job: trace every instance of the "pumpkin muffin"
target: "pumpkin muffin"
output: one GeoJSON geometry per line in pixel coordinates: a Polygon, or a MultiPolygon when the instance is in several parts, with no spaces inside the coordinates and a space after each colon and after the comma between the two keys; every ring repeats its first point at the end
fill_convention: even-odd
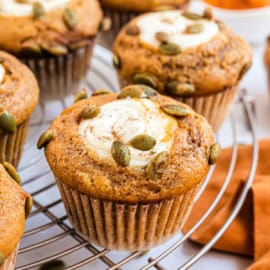
{"type": "Polygon", "coordinates": [[[168,97],[162,96],[151,88],[141,85],[132,85],[125,88],[118,94],[111,94],[95,95],[88,99],[82,100],[65,110],[52,124],[48,131],[41,136],[38,145],[39,149],[44,146],[47,160],[55,176],[69,217],[76,229],[87,239],[96,244],[110,249],[125,250],[145,250],[161,243],[175,234],[181,229],[192,207],[194,198],[211,164],[215,163],[219,154],[219,145],[214,140],[212,129],[205,119],[193,111],[187,106],[168,97]]]}
{"type": "Polygon", "coordinates": [[[39,94],[39,89],[35,78],[31,71],[25,65],[21,63],[14,57],[4,52],[0,51],[0,163],[7,161],[11,163],[16,167],[17,167],[21,154],[26,137],[29,123],[29,119],[38,102],[39,94]]]}
{"type": "Polygon", "coordinates": [[[13,270],[15,265],[17,250],[19,243],[24,231],[26,217],[28,216],[31,210],[32,206],[32,200],[29,194],[23,191],[20,185],[20,178],[12,165],[8,163],[3,163],[5,164],[0,164],[0,186],[1,190],[0,195],[0,260],[0,270],[13,270]]]}
{"type": "Polygon", "coordinates": [[[111,29],[105,33],[101,33],[100,43],[107,48],[111,48],[111,47],[116,36],[122,27],[133,18],[144,12],[157,11],[157,10],[186,8],[189,0],[143,0],[145,1],[131,0],[128,1],[124,0],[101,0],[101,4],[105,13],[105,17],[110,19],[111,29]]]}
{"type": "Polygon", "coordinates": [[[114,63],[117,69],[121,86],[133,83],[143,83],[156,88],[163,94],[169,95],[180,101],[189,105],[198,113],[204,115],[216,131],[218,129],[227,115],[239,89],[239,82],[251,65],[252,56],[251,49],[247,43],[221,22],[213,19],[211,10],[207,9],[202,16],[197,14],[175,11],[170,11],[151,13],[137,17],[124,27],[118,36],[114,44],[114,63]]]}
{"type": "Polygon", "coordinates": [[[0,48],[17,56],[32,69],[36,76],[40,85],[41,91],[41,99],[53,99],[63,97],[78,89],[79,84],[86,74],[95,38],[99,30],[99,26],[102,19],[102,12],[98,0],[43,0],[35,1],[27,0],[21,1],[17,0],[5,0],[0,2],[0,48]]]}
{"type": "Polygon", "coordinates": [[[270,35],[267,39],[266,48],[265,47],[264,62],[266,71],[268,86],[269,95],[270,93],[270,35]]]}

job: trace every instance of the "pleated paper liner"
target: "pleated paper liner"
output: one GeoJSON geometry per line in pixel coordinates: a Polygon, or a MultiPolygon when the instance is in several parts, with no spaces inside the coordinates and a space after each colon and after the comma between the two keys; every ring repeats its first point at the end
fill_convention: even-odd
{"type": "Polygon", "coordinates": [[[106,248],[117,250],[142,251],[163,243],[174,235],[180,231],[189,215],[193,205],[194,198],[198,191],[200,185],[197,185],[186,193],[178,196],[172,199],[145,204],[140,203],[136,204],[125,204],[97,199],[77,191],[59,180],[56,180],[69,218],[75,228],[84,238],[93,243],[106,248]]]}
{"type": "Polygon", "coordinates": [[[7,162],[11,163],[14,167],[17,167],[21,156],[27,133],[29,125],[29,119],[28,119],[18,126],[16,132],[13,134],[5,134],[0,135],[0,163],[7,162]]]}
{"type": "Polygon", "coordinates": [[[18,248],[16,248],[10,255],[9,257],[5,259],[4,263],[0,266],[0,270],[13,270],[15,268],[16,258],[18,250],[18,248]]]}
{"type": "Polygon", "coordinates": [[[191,97],[187,97],[175,98],[179,101],[184,103],[188,105],[192,108],[199,114],[203,115],[208,121],[211,125],[215,131],[219,129],[228,115],[230,111],[239,90],[239,84],[234,86],[226,89],[222,91],[216,93],[199,96],[191,97]]]}
{"type": "Polygon", "coordinates": [[[92,54],[93,47],[95,42],[93,38],[87,46],[71,52],[65,55],[61,56],[47,56],[43,58],[21,58],[20,60],[26,64],[32,70],[36,77],[39,84],[40,90],[40,97],[41,101],[48,101],[63,98],[67,96],[71,95],[78,91],[80,83],[84,78],[89,67],[92,54]]]}

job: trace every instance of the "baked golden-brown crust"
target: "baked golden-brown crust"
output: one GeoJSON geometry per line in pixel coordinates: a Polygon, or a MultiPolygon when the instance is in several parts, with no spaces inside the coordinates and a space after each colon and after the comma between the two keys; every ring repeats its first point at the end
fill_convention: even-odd
{"type": "MultiPolygon", "coordinates": [[[[170,156],[168,165],[161,179],[157,180],[153,180],[146,176],[144,169],[133,168],[129,167],[122,167],[106,163],[97,158],[93,152],[87,148],[79,134],[78,128],[80,123],[79,116],[83,108],[87,105],[94,105],[99,106],[113,101],[117,99],[117,94],[105,94],[107,95],[96,96],[76,103],[72,106],[64,111],[52,124],[50,128],[54,134],[45,151],[48,162],[56,178],[66,184],[83,193],[99,199],[133,203],[158,201],[178,195],[186,192],[203,180],[209,168],[208,160],[210,147],[214,141],[212,129],[205,119],[192,111],[187,117],[177,119],[178,126],[173,135],[173,143],[170,152],[170,156]]],[[[159,95],[154,99],[159,105],[170,104],[179,104],[188,108],[187,106],[170,98],[159,95]]]]}
{"type": "Polygon", "coordinates": [[[169,6],[178,7],[182,5],[188,1],[186,0],[146,0],[142,1],[132,0],[127,1],[125,0],[101,0],[102,5],[103,5],[107,8],[109,8],[122,11],[137,11],[142,12],[154,10],[156,8],[160,6],[169,6]]]}
{"type": "Polygon", "coordinates": [[[266,48],[265,47],[264,61],[266,68],[269,69],[270,63],[270,35],[267,39],[266,48]]]}
{"type": "Polygon", "coordinates": [[[29,194],[23,191],[19,184],[14,181],[9,175],[3,166],[0,163],[0,189],[1,187],[0,196],[0,253],[6,258],[14,251],[20,240],[23,234],[25,223],[26,216],[25,211],[25,206],[26,198],[30,196],[29,194]]]}
{"type": "Polygon", "coordinates": [[[49,11],[39,18],[35,18],[32,16],[12,16],[0,15],[0,48],[7,51],[16,54],[29,53],[40,53],[39,50],[41,46],[49,46],[57,44],[66,45],[89,39],[97,34],[102,17],[102,13],[98,0],[71,0],[66,7],[75,12],[77,20],[74,29],[70,29],[65,23],[63,19],[63,9],[58,9],[49,11]]]}
{"type": "Polygon", "coordinates": [[[134,74],[141,72],[145,72],[153,74],[158,78],[157,87],[160,92],[164,92],[169,82],[174,81],[179,81],[179,83],[187,83],[195,86],[196,91],[190,95],[200,95],[223,90],[236,84],[251,64],[252,54],[251,49],[247,43],[221,22],[216,21],[219,27],[219,31],[209,42],[203,43],[198,46],[189,48],[174,56],[161,54],[159,50],[155,50],[140,41],[139,35],[128,35],[126,31],[128,27],[136,25],[138,19],[148,14],[144,14],[134,19],[122,29],[115,41],[113,49],[114,53],[119,57],[121,63],[121,67],[118,71],[119,76],[124,85],[132,83],[134,74]]]}
{"type": "Polygon", "coordinates": [[[6,110],[13,114],[16,119],[17,126],[25,120],[29,118],[31,114],[34,110],[38,102],[39,94],[39,90],[38,85],[34,76],[30,70],[25,65],[20,62],[14,57],[7,53],[0,50],[0,62],[3,66],[6,72],[4,79],[2,83],[0,83],[0,111],[6,110]]]}

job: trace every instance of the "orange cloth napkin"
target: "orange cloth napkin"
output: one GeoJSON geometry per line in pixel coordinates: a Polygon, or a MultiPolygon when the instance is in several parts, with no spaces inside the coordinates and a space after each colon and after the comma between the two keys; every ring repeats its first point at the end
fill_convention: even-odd
{"type": "MultiPolygon", "coordinates": [[[[255,178],[250,192],[240,213],[222,237],[214,247],[219,250],[240,254],[254,256],[255,263],[247,270],[263,270],[270,269],[270,139],[260,142],[259,160],[255,178]]],[[[236,201],[249,174],[249,170],[252,156],[252,146],[239,146],[239,150],[238,154],[236,167],[231,181],[225,193],[220,202],[208,219],[203,224],[191,237],[191,240],[201,244],[207,243],[220,228],[231,213],[236,201]]],[[[215,198],[221,187],[227,174],[231,158],[232,150],[226,148],[222,153],[217,165],[214,173],[205,191],[193,209],[191,215],[183,230],[185,233],[194,225],[208,208],[215,198]]]]}

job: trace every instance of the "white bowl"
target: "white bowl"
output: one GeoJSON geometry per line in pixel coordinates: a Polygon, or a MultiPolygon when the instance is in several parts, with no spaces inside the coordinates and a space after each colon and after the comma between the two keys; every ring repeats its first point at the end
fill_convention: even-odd
{"type": "Polygon", "coordinates": [[[190,6],[190,10],[196,12],[201,13],[205,7],[211,7],[216,18],[224,22],[242,37],[246,40],[253,44],[257,44],[265,41],[266,37],[270,34],[270,7],[256,8],[252,9],[238,10],[233,10],[218,8],[208,4],[202,1],[193,1],[190,6]]]}

